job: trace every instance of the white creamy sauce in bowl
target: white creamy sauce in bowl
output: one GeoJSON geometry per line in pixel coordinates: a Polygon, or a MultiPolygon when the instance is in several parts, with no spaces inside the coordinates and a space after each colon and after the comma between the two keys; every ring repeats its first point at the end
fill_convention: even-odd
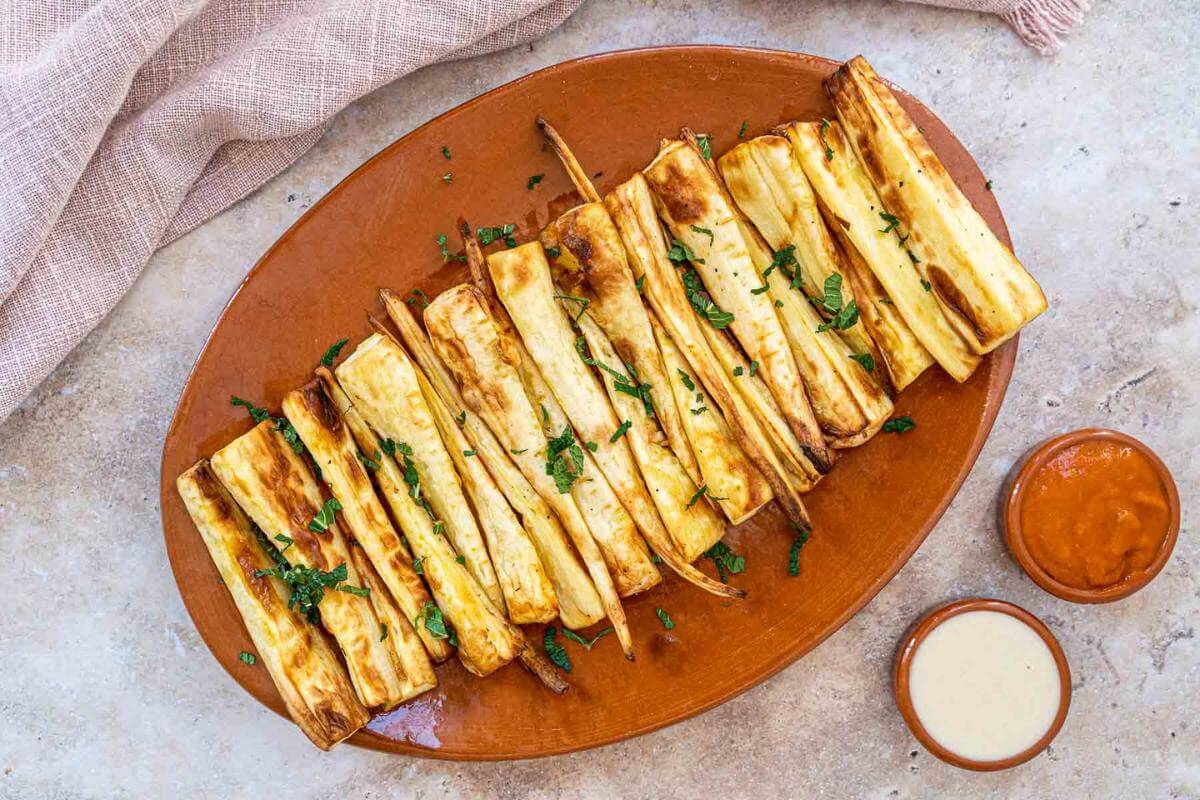
{"type": "Polygon", "coordinates": [[[1015,616],[995,611],[980,610],[964,612],[946,619],[929,632],[913,654],[908,671],[908,688],[914,712],[929,735],[944,748],[966,759],[985,762],[1011,758],[1036,744],[1052,727],[1061,702],[1060,674],[1051,649],[1035,630],[1015,616]]]}

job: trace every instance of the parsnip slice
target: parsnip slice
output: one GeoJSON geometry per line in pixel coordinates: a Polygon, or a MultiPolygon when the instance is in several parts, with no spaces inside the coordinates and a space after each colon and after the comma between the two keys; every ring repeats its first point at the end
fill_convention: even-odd
{"type": "Polygon", "coordinates": [[[179,476],[175,484],[224,583],[236,605],[257,652],[281,696],[290,717],[313,743],[325,751],[352,734],[369,721],[369,713],[358,699],[348,674],[323,635],[295,609],[288,606],[289,591],[280,579],[259,573],[275,566],[258,540],[249,519],[221,484],[207,460],[202,460],[179,476]]]}
{"type": "Polygon", "coordinates": [[[914,250],[924,255],[916,266],[944,308],[948,320],[976,353],[988,353],[1013,336],[1022,327],[1047,309],[1047,301],[1039,285],[970,204],[893,93],[861,55],[844,64],[825,84],[853,148],[888,210],[898,218],[902,232],[911,236],[914,250]]]}
{"type": "MultiPolygon", "coordinates": [[[[365,588],[352,562],[338,522],[331,521],[322,533],[310,530],[310,524],[324,510],[327,499],[310,469],[269,419],[231,442],[211,457],[212,469],[237,503],[272,542],[278,542],[289,562],[327,573],[346,566],[346,587],[365,588]]],[[[325,590],[319,608],[321,622],[339,644],[359,699],[368,707],[391,708],[404,699],[404,690],[389,648],[379,641],[380,623],[367,597],[331,588],[325,590]]]]}

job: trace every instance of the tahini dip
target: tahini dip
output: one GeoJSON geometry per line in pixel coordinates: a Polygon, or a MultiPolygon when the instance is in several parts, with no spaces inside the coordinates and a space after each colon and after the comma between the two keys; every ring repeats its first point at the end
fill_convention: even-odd
{"type": "Polygon", "coordinates": [[[909,669],[909,692],[914,712],[926,730],[942,747],[964,758],[979,761],[996,761],[1016,756],[1036,744],[1052,727],[1061,702],[1060,675],[1052,651],[1039,634],[1022,620],[998,611],[972,610],[950,617],[930,631],[915,651],[909,669]]]}

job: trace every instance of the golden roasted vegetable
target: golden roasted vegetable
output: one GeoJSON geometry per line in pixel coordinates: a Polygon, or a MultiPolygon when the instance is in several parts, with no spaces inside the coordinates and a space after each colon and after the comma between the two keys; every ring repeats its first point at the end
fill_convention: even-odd
{"type": "MultiPolygon", "coordinates": [[[[841,254],[823,220],[814,194],[786,138],[774,135],[764,135],[739,144],[719,158],[718,167],[728,189],[740,209],[758,230],[772,249],[780,263],[778,270],[788,275],[787,284],[801,290],[820,304],[824,301],[824,287],[831,276],[846,274],[841,254]]],[[[838,332],[855,353],[880,357],[874,342],[865,327],[855,325],[838,332]]],[[[840,290],[844,305],[862,305],[852,287],[843,282],[840,290]]]]}
{"type": "Polygon", "coordinates": [[[464,494],[463,488],[420,390],[414,367],[398,344],[385,336],[374,334],[361,343],[335,370],[338,381],[358,411],[381,438],[392,440],[398,448],[402,443],[413,451],[408,456],[416,470],[416,484],[412,490],[417,496],[426,498],[435,516],[444,524],[446,533],[471,573],[497,609],[504,613],[505,606],[502,592],[476,520],[464,494]]]}
{"type": "Polygon", "coordinates": [[[203,540],[224,583],[234,601],[256,649],[294,722],[315,745],[326,751],[367,723],[370,714],[359,701],[345,669],[322,634],[288,603],[289,591],[280,579],[263,573],[275,566],[248,519],[216,477],[208,461],[204,459],[177,477],[176,487],[203,540]]]}
{"type": "Polygon", "coordinates": [[[633,659],[632,641],[616,587],[599,547],[569,490],[560,492],[554,478],[547,473],[546,439],[517,369],[518,354],[512,342],[503,332],[489,309],[485,296],[473,286],[461,284],[441,293],[425,311],[424,318],[435,351],[458,383],[466,407],[484,420],[544,502],[555,511],[571,538],[591,577],[627,658],[633,659]]]}
{"type": "Polygon", "coordinates": [[[588,573],[573,550],[559,521],[512,461],[510,455],[479,416],[467,408],[454,381],[435,353],[427,336],[398,295],[386,289],[381,291],[381,299],[409,351],[445,405],[452,409],[458,409],[463,431],[512,507],[520,516],[524,527],[532,538],[542,565],[553,587],[558,603],[560,621],[564,626],[574,629],[586,628],[604,618],[604,608],[588,573]]]}
{"type": "Polygon", "coordinates": [[[702,381],[694,375],[681,353],[656,318],[652,317],[652,325],[670,380],[670,385],[690,447],[694,450],[702,475],[702,485],[709,487],[706,497],[717,502],[730,522],[735,525],[747,519],[774,497],[770,485],[743,451],[722,412],[704,389],[702,381]]]}
{"type": "Polygon", "coordinates": [[[770,485],[788,517],[796,523],[808,527],[810,523],[798,489],[777,456],[770,438],[744,401],[708,345],[700,320],[692,309],[671,263],[661,227],[655,215],[653,200],[645,177],[639,173],[615,189],[606,199],[606,204],[620,232],[634,270],[645,276],[643,290],[662,325],[717,404],[742,450],[770,485]]]}
{"type": "MultiPolygon", "coordinates": [[[[604,382],[612,406],[623,421],[609,438],[609,444],[624,437],[628,442],[646,486],[676,549],[686,562],[693,562],[722,538],[724,527],[718,514],[708,503],[699,501],[711,491],[707,485],[697,486],[665,443],[658,443],[661,433],[651,417],[646,414],[642,400],[616,390],[614,382],[604,382]]],[[[621,361],[611,342],[589,314],[584,314],[578,321],[593,360],[599,364],[619,365],[621,361]]],[[[722,496],[714,493],[713,501],[722,496]]]]}
{"type": "Polygon", "coordinates": [[[352,544],[349,549],[352,561],[364,582],[364,587],[369,589],[371,602],[381,623],[380,638],[383,643],[390,646],[397,658],[397,670],[400,675],[406,699],[410,699],[436,687],[437,680],[431,660],[410,621],[417,616],[409,617],[396,603],[389,589],[373,566],[364,548],[352,544]]]}
{"type": "Polygon", "coordinates": [[[898,236],[877,193],[845,138],[838,122],[791,123],[786,129],[801,164],[830,220],[830,225],[867,266],[887,294],[874,302],[875,311],[888,316],[887,302],[893,304],[904,325],[894,324],[891,339],[877,332],[874,336],[885,356],[897,391],[901,390],[928,365],[930,356],[958,381],[966,380],[980,360],[948,320],[943,307],[925,286],[916,249],[898,236]],[[917,341],[908,338],[906,327],[917,341]]]}
{"type": "MultiPolygon", "coordinates": [[[[381,460],[377,450],[361,456],[345,420],[319,379],[285,395],[281,407],[320,468],[322,477],[341,506],[341,516],[349,534],[363,547],[394,600],[408,620],[415,618],[431,598],[421,579],[414,571],[411,558],[376,495],[365,465],[371,464],[376,471],[381,460]]],[[[431,655],[440,662],[450,655],[449,646],[426,633],[431,655]]],[[[427,650],[421,644],[421,654],[400,654],[405,664],[417,663],[427,650]]],[[[391,643],[396,648],[408,642],[407,638],[398,638],[391,643]]]]}
{"type": "MultiPolygon", "coordinates": [[[[520,631],[504,619],[456,553],[419,493],[419,474],[412,460],[412,445],[380,439],[377,432],[359,421],[363,419],[341,385],[329,372],[321,374],[332,399],[347,420],[361,450],[379,453],[379,487],[410,545],[436,603],[428,603],[412,622],[418,631],[423,629],[440,641],[448,639],[451,629],[456,634],[459,660],[473,674],[485,676],[515,659],[524,648],[524,638],[520,631]]],[[[433,426],[428,409],[413,414],[424,421],[419,440],[427,443],[433,426]]]]}
{"type": "Polygon", "coordinates": [[[307,464],[270,420],[265,420],[217,452],[211,458],[212,469],[237,503],[269,538],[282,544],[282,557],[292,564],[305,590],[314,590],[321,622],[339,644],[359,698],[365,706],[391,708],[404,699],[404,689],[389,648],[379,641],[380,624],[368,598],[362,595],[362,581],[351,560],[335,515],[336,505],[327,500],[307,464]],[[344,570],[345,579],[337,583],[334,578],[344,570]]]}
{"type": "Polygon", "coordinates": [[[642,171],[655,197],[656,208],[678,243],[679,258],[689,260],[693,266],[682,273],[689,303],[706,317],[706,324],[717,329],[730,328],[750,358],[759,362],[761,373],[807,457],[821,473],[829,471],[835,457],[825,441],[806,394],[791,348],[771,300],[756,291],[761,285],[736,208],[726,194],[713,168],[690,141],[674,140],[664,144],[653,161],[642,171]]]}
{"type": "Polygon", "coordinates": [[[923,260],[915,265],[947,312],[947,319],[976,353],[983,354],[995,349],[1048,307],[1040,286],[993,232],[959,189],[914,123],[866,60],[859,55],[842,66],[825,84],[850,143],[884,203],[923,260]]]}
{"type": "Polygon", "coordinates": [[[532,541],[478,456],[478,451],[472,448],[449,410],[421,372],[416,372],[423,394],[471,499],[483,531],[487,539],[489,552],[503,591],[510,621],[518,625],[549,622],[558,616],[557,599],[540,561],[532,541]]]}
{"type": "MultiPolygon", "coordinates": [[[[493,254],[488,259],[488,268],[498,293],[537,366],[599,468],[600,475],[608,484],[660,558],[686,580],[712,593],[740,597],[743,592],[711,579],[689,564],[676,549],[647,492],[625,439],[611,440],[620,423],[592,373],[576,348],[576,339],[562,310],[555,305],[556,294],[541,244],[535,242],[493,254]]],[[[645,413],[649,394],[639,379],[609,367],[615,390],[636,395],[645,413]]],[[[603,482],[599,480],[580,484],[580,492],[603,482]]],[[[581,453],[583,463],[590,461],[581,453]]]]}

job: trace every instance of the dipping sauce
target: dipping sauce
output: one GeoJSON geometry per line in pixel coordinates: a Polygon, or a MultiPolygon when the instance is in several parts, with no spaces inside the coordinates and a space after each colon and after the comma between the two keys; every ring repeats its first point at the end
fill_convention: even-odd
{"type": "Polygon", "coordinates": [[[1160,551],[1167,536],[1171,518],[1167,492],[1154,465],[1139,449],[1111,439],[1091,439],[1066,447],[1042,464],[1029,479],[1020,513],[1021,533],[1030,556],[1045,572],[1061,583],[1077,589],[1102,589],[1115,586],[1148,567],[1160,551]]]}
{"type": "Polygon", "coordinates": [[[907,689],[914,713],[929,736],[950,753],[975,762],[995,762],[1016,757],[1038,744],[1055,724],[1062,701],[1062,677],[1050,646],[1032,626],[1006,612],[986,610],[968,610],[942,620],[919,642],[908,666],[907,689]]]}

